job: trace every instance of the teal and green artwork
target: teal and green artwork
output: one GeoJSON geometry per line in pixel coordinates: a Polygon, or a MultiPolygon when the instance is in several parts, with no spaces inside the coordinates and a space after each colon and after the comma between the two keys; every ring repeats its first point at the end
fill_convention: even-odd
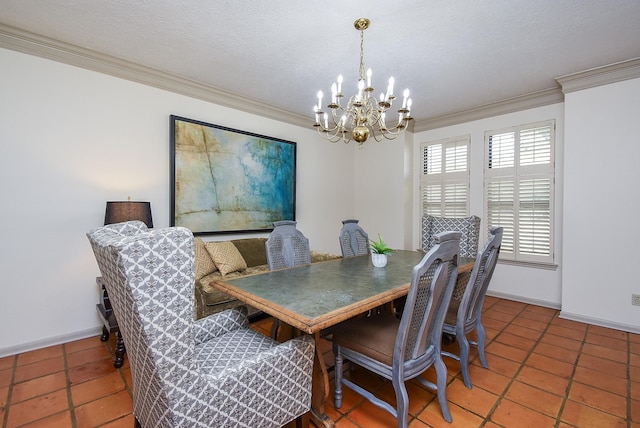
{"type": "Polygon", "coordinates": [[[189,228],[195,234],[226,233],[269,230],[273,228],[273,222],[283,220],[295,220],[296,166],[296,143],[241,131],[175,116],[171,116],[171,225],[189,228]]]}

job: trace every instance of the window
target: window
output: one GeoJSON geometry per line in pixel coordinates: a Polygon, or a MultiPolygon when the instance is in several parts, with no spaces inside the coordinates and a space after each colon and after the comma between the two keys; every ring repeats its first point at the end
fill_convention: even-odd
{"type": "Polygon", "coordinates": [[[421,197],[421,215],[429,215],[441,217],[464,217],[469,215],[469,163],[470,135],[427,143],[421,145],[422,158],[421,181],[420,185],[421,197]]]}
{"type": "Polygon", "coordinates": [[[555,178],[554,161],[555,121],[547,121],[495,131],[490,131],[485,134],[486,151],[485,176],[485,217],[487,226],[502,226],[504,230],[500,258],[517,261],[548,263],[553,263],[553,207],[555,178]]]}

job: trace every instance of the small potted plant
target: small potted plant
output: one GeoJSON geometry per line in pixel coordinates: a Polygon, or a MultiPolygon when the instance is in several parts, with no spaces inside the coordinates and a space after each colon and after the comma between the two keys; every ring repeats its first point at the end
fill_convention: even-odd
{"type": "Polygon", "coordinates": [[[372,262],[375,267],[382,267],[386,266],[387,262],[387,255],[393,251],[384,241],[380,234],[378,234],[378,241],[370,240],[370,248],[372,252],[372,262]]]}

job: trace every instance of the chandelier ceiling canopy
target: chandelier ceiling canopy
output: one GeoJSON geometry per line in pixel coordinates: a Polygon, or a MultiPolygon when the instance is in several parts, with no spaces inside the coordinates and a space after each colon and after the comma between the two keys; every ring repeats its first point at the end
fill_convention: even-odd
{"type": "Polygon", "coordinates": [[[364,31],[370,26],[370,20],[366,18],[359,18],[354,23],[354,27],[360,31],[360,53],[359,76],[356,94],[349,98],[347,104],[343,106],[343,95],[342,90],[343,76],[339,75],[336,82],[331,85],[331,102],[325,106],[331,113],[324,112],[322,103],[323,95],[322,91],[317,91],[318,102],[314,107],[315,119],[314,125],[322,137],[333,142],[342,141],[347,144],[353,139],[361,148],[366,140],[371,136],[377,141],[384,139],[394,139],[406,130],[408,123],[411,119],[411,108],[412,103],[408,89],[404,89],[402,105],[397,111],[398,116],[389,120],[396,122],[388,126],[386,116],[396,98],[394,94],[394,78],[390,76],[386,92],[381,92],[378,99],[373,93],[375,89],[372,84],[372,71],[370,67],[365,74],[364,57],[364,31]]]}

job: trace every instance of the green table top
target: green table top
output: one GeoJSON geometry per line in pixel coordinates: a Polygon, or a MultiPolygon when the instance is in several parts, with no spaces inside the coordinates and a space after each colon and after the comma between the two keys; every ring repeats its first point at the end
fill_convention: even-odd
{"type": "MultiPolygon", "coordinates": [[[[424,256],[423,252],[398,250],[388,256],[388,264],[384,268],[373,267],[370,255],[334,260],[226,280],[216,283],[216,287],[310,334],[407,294],[413,268],[424,256]]],[[[468,266],[470,260],[460,262],[468,266]]]]}

